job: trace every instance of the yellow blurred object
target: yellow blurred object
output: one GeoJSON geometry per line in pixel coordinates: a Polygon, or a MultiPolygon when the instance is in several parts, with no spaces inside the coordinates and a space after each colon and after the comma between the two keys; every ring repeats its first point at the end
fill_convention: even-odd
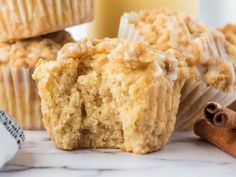
{"type": "Polygon", "coordinates": [[[169,7],[177,10],[181,10],[186,12],[195,16],[197,16],[198,12],[198,8],[199,0],[95,0],[95,18],[94,22],[91,23],[89,27],[89,37],[101,38],[108,37],[116,37],[117,35],[118,28],[121,15],[125,12],[135,11],[143,9],[151,9],[163,7],[169,7]]]}

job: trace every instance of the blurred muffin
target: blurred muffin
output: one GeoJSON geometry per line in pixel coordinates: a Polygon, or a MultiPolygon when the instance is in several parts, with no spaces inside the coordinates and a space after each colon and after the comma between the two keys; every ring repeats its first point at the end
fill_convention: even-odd
{"type": "Polygon", "coordinates": [[[33,37],[45,34],[62,30],[67,27],[72,26],[78,24],[85,23],[93,19],[93,0],[38,0],[40,1],[32,0],[24,0],[16,1],[0,0],[0,42],[4,42],[8,41],[33,37]]]}
{"type": "Polygon", "coordinates": [[[42,129],[43,126],[41,121],[42,117],[40,109],[40,100],[38,95],[37,90],[36,82],[32,80],[31,76],[37,63],[41,60],[51,60],[56,59],[57,52],[65,43],[73,41],[69,33],[62,31],[60,32],[54,33],[47,35],[29,39],[25,40],[20,40],[9,43],[0,43],[0,107],[2,108],[18,121],[23,129],[42,129]]]}
{"type": "MultiPolygon", "coordinates": [[[[228,24],[226,25],[221,29],[219,30],[223,32],[227,41],[236,47],[236,25],[232,24],[228,24]]],[[[229,107],[234,110],[236,111],[236,101],[232,103],[229,107]]],[[[236,62],[236,56],[233,61],[236,62]]]]}
{"type": "Polygon", "coordinates": [[[138,154],[142,154],[158,150],[163,148],[174,128],[175,120],[175,116],[178,108],[181,88],[188,73],[187,68],[181,56],[177,51],[171,50],[164,52],[155,51],[151,49],[146,45],[140,42],[134,43],[123,40],[115,39],[91,40],[83,39],[83,40],[65,45],[58,53],[58,57],[56,61],[43,62],[37,67],[33,75],[34,79],[38,80],[39,94],[41,98],[41,107],[43,115],[43,122],[50,137],[56,146],[61,149],[71,150],[78,148],[118,148],[138,154]]]}
{"type": "Polygon", "coordinates": [[[163,51],[170,49],[175,49],[183,54],[190,70],[190,76],[181,92],[182,93],[179,111],[177,117],[176,130],[186,130],[191,129],[195,121],[202,117],[202,107],[209,101],[216,101],[225,106],[231,104],[236,97],[235,88],[235,67],[232,59],[235,58],[236,51],[230,43],[226,41],[224,36],[220,31],[214,30],[209,30],[208,28],[192,17],[180,12],[167,9],[160,9],[158,10],[153,10],[128,13],[124,14],[121,19],[119,31],[119,37],[135,41],[139,40],[146,42],[154,48],[163,51]]]}

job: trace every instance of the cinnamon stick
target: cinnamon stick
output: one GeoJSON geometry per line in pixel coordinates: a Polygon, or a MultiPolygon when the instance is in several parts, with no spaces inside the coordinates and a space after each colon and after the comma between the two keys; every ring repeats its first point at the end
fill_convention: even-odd
{"type": "Polygon", "coordinates": [[[201,120],[194,124],[194,130],[195,134],[215,145],[229,154],[235,157],[236,157],[236,131],[234,130],[217,127],[213,126],[205,121],[204,119],[201,120]]]}
{"type": "Polygon", "coordinates": [[[233,111],[227,108],[222,106],[219,104],[215,102],[208,102],[203,111],[204,111],[204,119],[211,124],[217,127],[220,127],[230,129],[236,129],[236,112],[233,111]]]}

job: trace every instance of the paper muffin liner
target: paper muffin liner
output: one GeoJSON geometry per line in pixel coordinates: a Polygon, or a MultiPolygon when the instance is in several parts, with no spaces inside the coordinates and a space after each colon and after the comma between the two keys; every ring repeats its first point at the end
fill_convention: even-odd
{"type": "Polygon", "coordinates": [[[199,119],[203,117],[203,109],[207,102],[212,101],[218,102],[219,103],[224,106],[229,106],[236,98],[236,93],[234,92],[225,92],[221,90],[215,88],[211,86],[206,86],[205,82],[199,81],[195,81],[188,79],[190,80],[187,80],[181,92],[181,97],[179,109],[177,116],[177,120],[175,129],[178,131],[188,130],[192,129],[193,126],[195,122],[199,119]]]}
{"type": "Polygon", "coordinates": [[[40,108],[40,99],[38,94],[37,85],[35,81],[33,80],[31,76],[33,72],[33,69],[9,67],[0,67],[0,107],[16,120],[20,125],[24,129],[43,129],[43,125],[41,120],[42,116],[40,108]]]}
{"type": "MultiPolygon", "coordinates": [[[[200,81],[198,82],[188,79],[181,91],[182,96],[181,97],[178,114],[177,113],[177,118],[175,130],[179,131],[182,130],[190,130],[195,122],[195,121],[203,117],[202,110],[204,105],[209,101],[214,101],[218,102],[224,106],[230,105],[236,98],[236,93],[227,93],[215,88],[210,86],[206,86],[204,82],[200,81]]],[[[129,20],[134,20],[138,18],[138,14],[134,12],[132,13],[126,13],[121,17],[119,29],[118,33],[118,37],[132,41],[141,41],[145,42],[144,37],[140,35],[138,31],[136,30],[134,25],[129,23],[129,20]]]]}
{"type": "Polygon", "coordinates": [[[94,4],[94,0],[55,0],[57,1],[49,0],[38,0],[40,1],[32,0],[21,0],[20,2],[16,1],[0,1],[0,42],[4,42],[12,40],[27,38],[49,33],[62,30],[64,28],[79,24],[88,22],[92,20],[94,15],[93,8],[94,4]]]}
{"type": "Polygon", "coordinates": [[[180,98],[180,92],[185,80],[183,77],[183,79],[179,79],[175,81],[173,81],[173,85],[171,86],[165,83],[159,83],[159,86],[156,91],[161,94],[158,99],[158,103],[159,105],[157,113],[157,117],[158,117],[161,119],[165,118],[166,120],[166,124],[165,129],[162,134],[159,135],[158,138],[163,141],[160,146],[162,148],[164,147],[174,130],[176,119],[176,115],[178,110],[180,98]]]}
{"type": "Polygon", "coordinates": [[[121,38],[126,39],[132,41],[143,41],[144,43],[144,37],[139,34],[137,30],[136,30],[134,25],[129,23],[129,20],[132,19],[136,19],[138,14],[134,12],[130,12],[132,13],[123,13],[125,14],[121,17],[120,22],[118,33],[118,37],[121,38]]]}

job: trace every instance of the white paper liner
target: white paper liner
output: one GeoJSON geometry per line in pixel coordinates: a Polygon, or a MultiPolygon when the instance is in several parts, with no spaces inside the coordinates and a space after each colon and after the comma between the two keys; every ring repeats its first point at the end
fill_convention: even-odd
{"type": "Polygon", "coordinates": [[[139,34],[137,30],[136,30],[134,25],[129,23],[129,20],[132,19],[136,19],[138,16],[138,14],[134,12],[130,13],[123,13],[125,14],[121,17],[120,22],[118,33],[118,38],[121,38],[126,39],[132,41],[141,41],[145,42],[144,39],[144,37],[139,34]]]}
{"type": "MultiPolygon", "coordinates": [[[[208,87],[202,82],[197,82],[188,80],[182,89],[181,94],[182,92],[181,99],[179,109],[177,116],[176,126],[175,130],[190,130],[197,119],[202,118],[202,110],[204,105],[209,101],[214,101],[218,102],[224,106],[230,105],[236,98],[236,93],[226,93],[212,87],[208,87]]],[[[118,33],[118,37],[132,41],[141,41],[145,42],[144,37],[140,35],[133,24],[129,23],[129,20],[134,20],[138,18],[138,14],[134,12],[130,13],[126,13],[121,17],[119,29],[118,33]]]]}
{"type": "Polygon", "coordinates": [[[12,40],[27,38],[41,35],[62,30],[68,27],[88,22],[92,20],[94,15],[93,8],[94,10],[94,0],[58,0],[54,1],[48,0],[38,0],[40,1],[32,0],[23,0],[17,1],[0,2],[0,41],[4,42],[12,40]]]}
{"type": "Polygon", "coordinates": [[[219,103],[224,106],[229,106],[236,98],[236,94],[235,92],[231,92],[227,93],[215,88],[210,86],[206,86],[206,84],[201,81],[195,81],[188,79],[190,80],[187,80],[181,92],[182,96],[181,97],[179,109],[177,116],[177,118],[175,130],[180,131],[193,129],[192,128],[195,122],[199,119],[203,117],[203,109],[207,102],[211,101],[215,101],[219,103]]]}
{"type": "Polygon", "coordinates": [[[40,99],[38,95],[37,86],[36,82],[32,78],[33,69],[20,68],[10,67],[0,67],[0,107],[5,111],[11,115],[20,125],[24,129],[43,129],[43,125],[41,120],[42,118],[40,107],[40,99]]]}

